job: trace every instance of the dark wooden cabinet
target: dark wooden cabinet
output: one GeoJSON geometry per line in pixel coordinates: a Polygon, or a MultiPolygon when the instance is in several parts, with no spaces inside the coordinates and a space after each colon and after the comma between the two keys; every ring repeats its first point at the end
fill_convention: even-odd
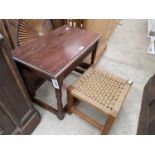
{"type": "Polygon", "coordinates": [[[7,45],[0,33],[0,134],[29,134],[33,131],[40,121],[40,116],[33,106],[24,85],[16,66],[14,61],[10,53],[7,45]]]}
{"type": "Polygon", "coordinates": [[[14,133],[12,132],[16,130],[16,126],[11,119],[5,110],[1,105],[3,105],[3,104],[0,100],[0,134],[7,134],[14,133]]]}
{"type": "Polygon", "coordinates": [[[145,86],[144,88],[142,102],[140,114],[139,119],[139,121],[137,133],[139,135],[155,135],[155,73],[149,80],[145,86]]]}

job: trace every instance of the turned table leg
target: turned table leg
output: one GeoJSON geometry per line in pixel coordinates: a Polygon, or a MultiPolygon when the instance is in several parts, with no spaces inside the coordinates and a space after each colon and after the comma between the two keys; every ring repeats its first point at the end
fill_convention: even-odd
{"type": "Polygon", "coordinates": [[[63,119],[65,114],[63,110],[62,97],[62,89],[61,88],[59,89],[55,89],[55,91],[57,102],[57,116],[61,121],[63,119]]]}
{"type": "Polygon", "coordinates": [[[95,61],[97,49],[98,42],[97,44],[96,42],[94,50],[92,52],[91,57],[91,61],[90,65],[93,65],[95,61]]]}

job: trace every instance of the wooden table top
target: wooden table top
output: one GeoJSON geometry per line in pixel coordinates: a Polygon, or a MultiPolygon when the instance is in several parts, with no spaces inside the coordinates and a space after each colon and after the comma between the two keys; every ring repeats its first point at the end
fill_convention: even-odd
{"type": "Polygon", "coordinates": [[[33,68],[50,76],[55,78],[59,76],[63,70],[64,70],[68,67],[79,57],[83,54],[96,42],[97,42],[101,35],[96,33],[92,32],[85,31],[78,28],[73,28],[69,27],[65,25],[52,31],[48,34],[44,36],[39,37],[31,42],[12,50],[12,53],[15,60],[29,67],[33,68]]]}

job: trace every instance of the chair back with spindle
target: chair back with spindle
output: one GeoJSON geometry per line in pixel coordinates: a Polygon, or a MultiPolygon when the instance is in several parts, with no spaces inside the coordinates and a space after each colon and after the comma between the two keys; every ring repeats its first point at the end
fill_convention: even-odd
{"type": "Polygon", "coordinates": [[[40,37],[44,35],[53,30],[53,25],[52,20],[48,19],[11,19],[7,20],[4,20],[6,28],[9,34],[10,40],[12,44],[12,47],[15,48],[19,46],[21,46],[29,42],[38,37],[40,37]]]}

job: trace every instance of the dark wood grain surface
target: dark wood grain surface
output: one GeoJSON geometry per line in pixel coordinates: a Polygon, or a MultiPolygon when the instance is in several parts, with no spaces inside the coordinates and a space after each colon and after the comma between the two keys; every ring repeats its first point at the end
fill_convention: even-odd
{"type": "Polygon", "coordinates": [[[7,44],[3,37],[2,37],[0,33],[0,135],[3,134],[30,134],[35,128],[40,121],[40,116],[37,111],[33,108],[33,105],[31,100],[25,88],[24,84],[13,59],[7,44]]]}
{"type": "Polygon", "coordinates": [[[67,68],[72,65],[73,62],[86,52],[87,52],[89,48],[91,48],[94,43],[102,36],[98,34],[93,32],[89,32],[82,30],[78,28],[72,28],[65,25],[51,32],[47,35],[38,38],[27,44],[17,48],[11,52],[13,55],[15,60],[23,64],[32,68],[34,68],[43,72],[49,76],[56,78],[67,68]]]}

